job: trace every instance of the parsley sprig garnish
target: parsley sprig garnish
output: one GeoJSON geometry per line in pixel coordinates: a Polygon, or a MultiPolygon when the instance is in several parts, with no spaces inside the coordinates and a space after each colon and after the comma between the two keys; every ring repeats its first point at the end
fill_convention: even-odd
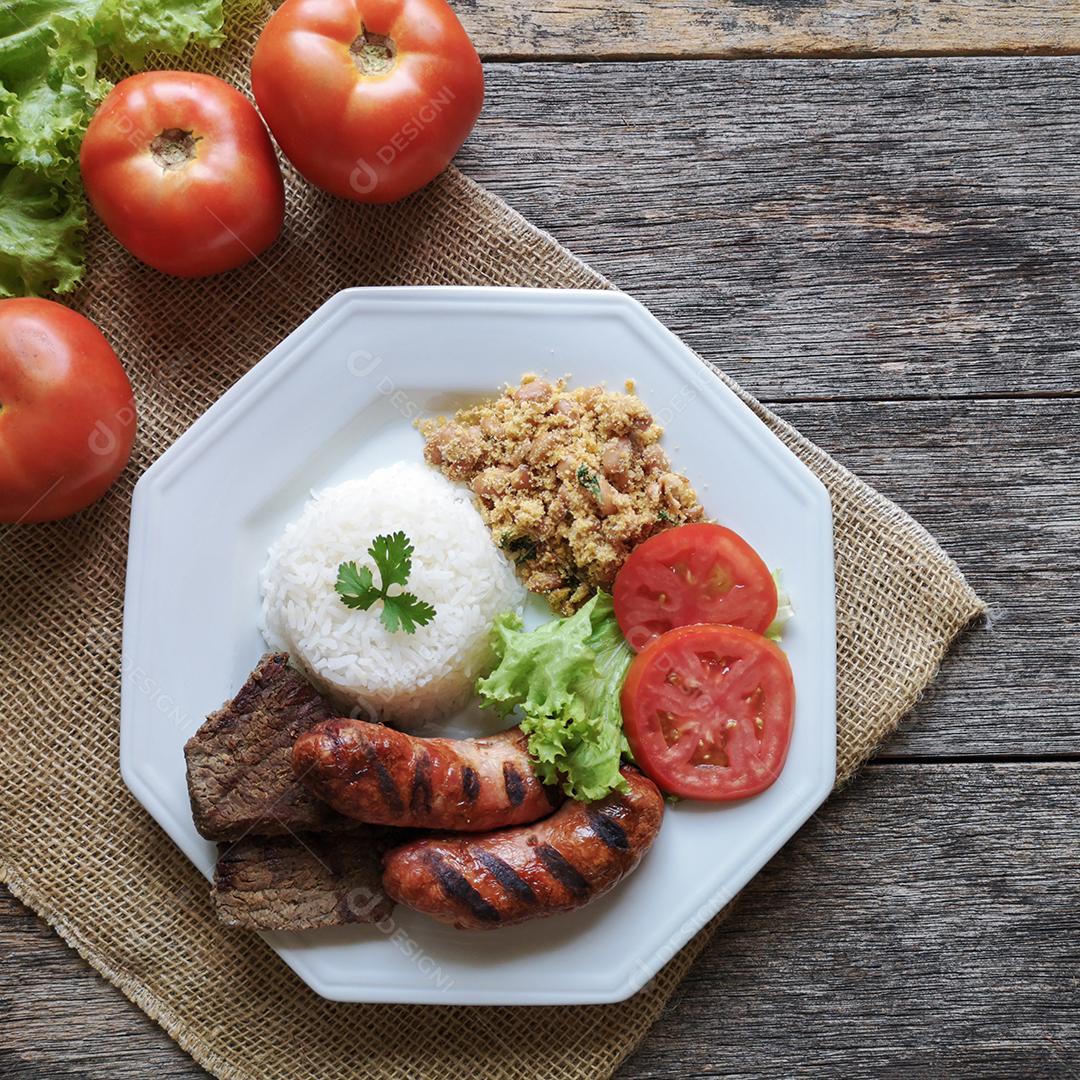
{"type": "Polygon", "coordinates": [[[376,536],[368,550],[368,554],[374,561],[380,576],[380,587],[376,587],[371,569],[365,566],[358,568],[355,561],[340,564],[335,589],[343,603],[351,609],[369,610],[380,599],[383,603],[380,620],[388,632],[403,630],[408,634],[415,634],[416,627],[428,624],[436,615],[435,608],[409,592],[402,591],[392,595],[389,590],[392,585],[405,586],[411,573],[414,548],[404,532],[399,531],[392,534],[376,536]]]}

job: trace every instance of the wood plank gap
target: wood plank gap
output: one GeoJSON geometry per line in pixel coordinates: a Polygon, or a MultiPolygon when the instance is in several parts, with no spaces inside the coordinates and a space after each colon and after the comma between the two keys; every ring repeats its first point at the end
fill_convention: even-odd
{"type": "Polygon", "coordinates": [[[1047,47],[985,49],[966,50],[958,47],[899,50],[882,49],[878,50],[814,48],[802,50],[735,49],[703,50],[681,53],[654,51],[597,51],[586,55],[566,52],[524,53],[503,53],[480,50],[484,63],[515,64],[539,63],[583,65],[605,63],[633,64],[637,63],[713,61],[840,60],[901,60],[905,59],[1066,57],[1080,55],[1080,46],[1070,45],[1062,48],[1047,47]]]}
{"type": "Polygon", "coordinates": [[[891,755],[884,753],[874,758],[867,764],[867,768],[874,766],[894,767],[899,766],[953,766],[986,764],[1007,765],[1080,764],[1080,752],[1065,752],[1045,754],[1016,754],[1012,753],[1000,754],[989,753],[958,755],[891,755]]]}
{"type": "Polygon", "coordinates": [[[783,396],[759,395],[759,400],[765,405],[828,404],[883,404],[905,402],[923,402],[972,401],[993,402],[1055,400],[1068,400],[1080,398],[1080,390],[1055,390],[1026,392],[976,391],[965,393],[949,393],[905,394],[862,396],[825,395],[783,396]]]}

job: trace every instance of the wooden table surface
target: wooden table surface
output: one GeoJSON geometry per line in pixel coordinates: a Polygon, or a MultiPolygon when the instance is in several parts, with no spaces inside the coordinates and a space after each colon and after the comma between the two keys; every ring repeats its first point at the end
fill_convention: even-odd
{"type": "MultiPolygon", "coordinates": [[[[459,0],[457,7],[489,63],[486,111],[460,159],[462,167],[650,307],[673,330],[932,530],[993,608],[990,621],[964,638],[906,724],[856,780],[824,807],[754,881],[638,1052],[619,1069],[620,1080],[677,1077],[1080,1077],[1080,637],[1076,576],[1080,559],[1080,57],[1080,1],[564,0],[525,7],[503,0],[459,0]]],[[[0,1077],[25,1080],[179,1080],[206,1076],[159,1029],[0,889],[0,1077]]]]}

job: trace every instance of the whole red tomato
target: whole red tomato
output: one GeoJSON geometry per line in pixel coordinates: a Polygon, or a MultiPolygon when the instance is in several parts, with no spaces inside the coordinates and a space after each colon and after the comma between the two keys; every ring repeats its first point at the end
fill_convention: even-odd
{"type": "Polygon", "coordinates": [[[271,140],[255,108],[240,92],[210,75],[173,71],[152,71],[134,75],[120,82],[106,97],[89,124],[79,155],[83,179],[91,204],[120,243],[136,257],[163,272],[183,277],[197,277],[234,269],[262,253],[280,234],[284,213],[283,181],[271,140]]]}
{"type": "Polygon", "coordinates": [[[135,432],[135,411],[131,387],[115,353],[99,330],[86,318],[60,304],[39,298],[0,299],[0,522],[37,522],[63,518],[92,504],[111,486],[128,461],[135,432]]]}
{"type": "Polygon", "coordinates": [[[286,0],[266,24],[254,52],[251,83],[258,106],[287,157],[309,181],[336,195],[363,202],[384,203],[399,200],[428,183],[448,165],[474,125],[483,102],[483,75],[480,60],[461,24],[445,0],[286,0]]]}

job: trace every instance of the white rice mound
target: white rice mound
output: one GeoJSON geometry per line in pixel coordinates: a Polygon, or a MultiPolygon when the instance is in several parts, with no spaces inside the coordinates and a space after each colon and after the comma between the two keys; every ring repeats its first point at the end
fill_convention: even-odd
{"type": "Polygon", "coordinates": [[[316,493],[271,549],[260,579],[263,596],[261,630],[271,648],[287,652],[343,711],[415,727],[458,711],[471,698],[476,678],[490,669],[493,659],[489,635],[497,614],[522,608],[526,595],[509,561],[496,546],[468,493],[424,465],[402,462],[316,493]],[[412,571],[404,589],[436,607],[435,619],[412,634],[387,632],[380,622],[381,599],[367,611],[348,609],[334,590],[340,563],[352,561],[371,568],[379,585],[378,571],[367,550],[376,535],[403,531],[413,544],[412,571]]]}

